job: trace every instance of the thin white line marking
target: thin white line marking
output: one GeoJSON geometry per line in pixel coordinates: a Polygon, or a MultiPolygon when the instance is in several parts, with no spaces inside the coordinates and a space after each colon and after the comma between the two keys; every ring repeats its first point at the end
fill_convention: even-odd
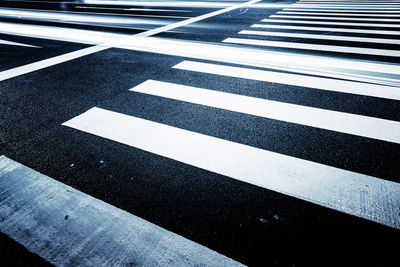
{"type": "Polygon", "coordinates": [[[164,229],[131,214],[92,197],[13,161],[0,155],[0,215],[2,219],[0,223],[0,230],[30,250],[56,266],[204,266],[242,266],[241,264],[196,243],[164,229]]]}
{"type": "Polygon", "coordinates": [[[400,22],[400,19],[396,19],[378,18],[362,18],[344,17],[340,17],[334,16],[336,17],[316,16],[306,16],[286,15],[272,15],[269,17],[274,18],[288,18],[303,19],[322,20],[336,20],[355,21],[360,21],[379,22],[400,22]]]}
{"type": "Polygon", "coordinates": [[[320,21],[300,20],[294,20],[274,19],[263,19],[262,22],[269,23],[282,23],[303,24],[311,24],[330,25],[347,26],[368,27],[386,27],[393,28],[400,27],[400,24],[388,24],[358,23],[335,22],[327,21],[320,21]]]}
{"type": "Polygon", "coordinates": [[[299,26],[285,25],[259,24],[255,24],[250,27],[267,28],[281,29],[298,30],[319,31],[335,32],[354,33],[365,33],[369,34],[390,35],[396,35],[396,36],[400,35],[400,31],[376,30],[353,29],[341,28],[319,27],[299,26]]]}
{"type": "Polygon", "coordinates": [[[348,11],[344,8],[345,9],[332,9],[328,8],[320,9],[308,8],[310,9],[300,8],[285,8],[282,10],[287,11],[309,11],[307,12],[315,11],[319,12],[323,11],[330,12],[335,12],[354,13],[373,13],[380,14],[385,13],[396,14],[400,14],[400,11],[396,11],[374,10],[354,10],[348,11]]]}
{"type": "Polygon", "coordinates": [[[398,13],[397,15],[393,14],[367,14],[347,13],[342,13],[322,12],[302,12],[296,11],[298,12],[284,11],[280,11],[276,13],[278,14],[282,14],[307,15],[315,15],[332,16],[351,17],[357,18],[358,17],[398,17],[400,16],[398,13]]]}
{"type": "Polygon", "coordinates": [[[314,203],[323,206],[399,229],[400,225],[399,209],[400,205],[400,184],[312,162],[205,135],[130,116],[98,108],[92,108],[86,112],[64,123],[63,125],[137,148],[146,151],[239,180],[314,203]]]}
{"type": "Polygon", "coordinates": [[[236,38],[228,38],[222,41],[222,42],[226,43],[243,44],[260,46],[285,48],[296,49],[312,50],[333,52],[346,53],[350,53],[366,55],[376,55],[383,56],[400,57],[400,51],[368,48],[363,48],[343,46],[314,44],[293,42],[287,42],[273,41],[252,39],[236,38]]]}
{"type": "Polygon", "coordinates": [[[206,73],[225,76],[269,82],[298,86],[345,93],[391,99],[396,100],[400,100],[400,91],[398,87],[394,87],[377,85],[331,79],[284,73],[260,70],[238,67],[190,61],[184,61],[172,67],[178,69],[206,73]]]}
{"type": "Polygon", "coordinates": [[[392,39],[361,37],[341,36],[335,35],[311,34],[298,33],[278,32],[259,31],[247,30],[243,30],[238,33],[239,34],[267,36],[287,37],[296,38],[314,39],[323,40],[343,41],[356,42],[391,44],[395,44],[400,45],[400,40],[392,39]]]}
{"type": "Polygon", "coordinates": [[[25,65],[15,68],[0,72],[0,81],[2,81],[25,74],[72,60],[101,51],[120,45],[129,41],[133,38],[138,37],[147,37],[166,31],[170,30],[195,22],[202,20],[227,12],[259,2],[260,0],[252,0],[247,2],[239,4],[196,17],[154,29],[131,36],[102,44],[96,46],[83,49],[40,61],[25,65]]]}
{"type": "Polygon", "coordinates": [[[4,40],[0,39],[0,44],[3,45],[21,46],[24,47],[36,48],[40,48],[40,47],[32,45],[26,44],[15,42],[4,40]]]}
{"type": "Polygon", "coordinates": [[[136,92],[203,105],[228,110],[261,117],[293,123],[328,130],[391,142],[400,143],[400,122],[393,121],[341,112],[333,111],[281,102],[233,94],[188,86],[151,80],[148,80],[129,90],[136,92]]]}

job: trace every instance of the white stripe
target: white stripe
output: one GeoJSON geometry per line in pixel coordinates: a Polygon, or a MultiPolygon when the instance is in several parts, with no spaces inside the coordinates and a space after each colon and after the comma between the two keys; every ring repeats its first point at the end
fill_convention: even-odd
{"type": "Polygon", "coordinates": [[[101,201],[13,161],[4,156],[0,156],[0,215],[2,219],[0,223],[0,230],[30,250],[56,266],[193,266],[241,266],[241,264],[202,246],[115,207],[101,201]]]}
{"type": "Polygon", "coordinates": [[[219,10],[213,12],[172,24],[137,34],[132,36],[119,39],[92,47],[87,48],[51,58],[22,66],[4,71],[0,72],[0,81],[1,81],[15,77],[52,66],[58,64],[62,63],[88,55],[111,48],[112,47],[118,46],[131,40],[130,38],[134,38],[138,36],[147,37],[166,31],[174,29],[195,22],[209,18],[239,8],[261,1],[262,0],[253,0],[251,1],[232,6],[231,7],[219,10]]]}
{"type": "Polygon", "coordinates": [[[311,34],[296,33],[278,32],[257,31],[247,30],[243,30],[238,33],[239,34],[255,35],[266,36],[289,37],[294,38],[314,39],[323,40],[344,41],[355,42],[360,42],[390,44],[395,44],[400,45],[400,40],[392,39],[375,38],[361,37],[341,36],[335,35],[311,34]]]}
{"type": "Polygon", "coordinates": [[[199,72],[232,77],[247,79],[298,86],[338,92],[355,94],[360,95],[391,99],[396,100],[400,100],[400,92],[399,88],[395,87],[377,85],[354,82],[332,79],[284,73],[268,71],[214,64],[189,61],[184,61],[172,67],[178,69],[199,72]]]}
{"type": "Polygon", "coordinates": [[[331,25],[347,26],[374,27],[386,27],[393,28],[400,27],[400,24],[388,24],[358,23],[335,22],[328,21],[328,22],[324,21],[320,21],[300,20],[293,20],[273,19],[263,19],[262,22],[269,23],[281,23],[302,24],[310,24],[331,25]]]}
{"type": "Polygon", "coordinates": [[[353,29],[341,28],[318,27],[301,26],[285,25],[271,25],[273,24],[268,25],[262,24],[255,24],[250,27],[267,28],[281,29],[298,30],[319,31],[335,32],[354,33],[361,33],[385,35],[394,35],[398,36],[400,33],[400,31],[376,30],[353,29]]]}
{"type": "Polygon", "coordinates": [[[362,48],[342,46],[327,45],[311,44],[307,43],[289,42],[285,42],[262,40],[253,39],[235,38],[227,38],[221,42],[239,44],[255,45],[260,46],[275,47],[297,49],[312,50],[333,52],[344,53],[350,53],[366,55],[374,55],[385,56],[400,57],[400,51],[368,48],[362,48]]]}
{"type": "Polygon", "coordinates": [[[276,18],[293,18],[319,20],[336,20],[355,21],[360,21],[379,22],[400,22],[400,19],[395,19],[375,18],[359,18],[339,17],[333,17],[313,16],[301,16],[283,15],[272,15],[269,17],[276,18]]]}
{"type": "Polygon", "coordinates": [[[360,5],[356,6],[336,5],[303,5],[297,4],[299,5],[293,4],[292,6],[296,8],[301,8],[320,9],[327,9],[334,8],[338,9],[355,10],[378,10],[376,11],[385,10],[399,10],[400,8],[397,6],[388,6],[384,7],[380,6],[366,6],[360,5]]]}
{"type": "Polygon", "coordinates": [[[20,46],[25,47],[36,48],[40,48],[40,47],[32,45],[26,44],[15,42],[4,40],[0,39],[0,44],[5,45],[20,46]]]}
{"type": "MultiPolygon", "coordinates": [[[[400,66],[391,63],[371,62],[356,60],[326,57],[267,51],[259,49],[251,49],[235,47],[218,44],[210,44],[201,42],[189,41],[170,40],[161,38],[137,37],[129,37],[125,44],[120,40],[113,45],[116,47],[141,51],[146,52],[208,60],[251,66],[255,66],[263,68],[276,69],[314,75],[342,78],[367,82],[395,85],[396,86],[400,85],[400,66]]],[[[0,79],[9,77],[16,74],[16,68],[9,71],[0,72],[0,79]]],[[[87,49],[106,49],[110,46],[99,46],[87,49]]],[[[41,64],[31,64],[28,66],[40,68],[41,64]]],[[[21,72],[27,69],[28,65],[21,67],[21,72]]],[[[43,62],[51,66],[50,59],[43,62]]],[[[60,60],[65,60],[63,56],[60,60]]]]}
{"type": "Polygon", "coordinates": [[[157,81],[149,80],[131,89],[132,91],[173,99],[213,107],[247,114],[272,119],[313,127],[328,130],[391,142],[400,143],[400,122],[393,121],[334,111],[286,103],[227,93],[199,88],[157,81]]]}
{"type": "Polygon", "coordinates": [[[400,205],[400,185],[396,183],[292,157],[252,147],[205,135],[98,108],[94,108],[70,120],[63,125],[112,140],[162,156],[239,180],[308,201],[320,205],[399,229],[400,225],[399,209],[400,205]]]}
{"type": "Polygon", "coordinates": [[[298,15],[296,14],[303,15],[317,15],[332,16],[351,17],[357,18],[358,17],[398,17],[400,16],[398,13],[397,15],[393,14],[366,14],[346,13],[342,13],[322,12],[299,12],[283,11],[279,11],[278,14],[293,14],[298,15]]]}
{"type": "Polygon", "coordinates": [[[319,12],[323,11],[330,12],[335,12],[354,13],[374,13],[378,14],[385,13],[396,14],[400,14],[400,11],[394,11],[376,10],[354,10],[348,11],[344,9],[332,9],[328,8],[320,9],[314,9],[308,8],[310,9],[302,8],[285,8],[282,10],[289,11],[309,11],[307,12],[315,11],[319,12]]]}

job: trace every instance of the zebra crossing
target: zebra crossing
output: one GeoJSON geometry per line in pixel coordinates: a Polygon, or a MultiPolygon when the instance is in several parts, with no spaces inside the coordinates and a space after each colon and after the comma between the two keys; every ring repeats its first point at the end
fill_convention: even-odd
{"type": "Polygon", "coordinates": [[[289,49],[295,51],[310,51],[328,53],[337,53],[336,56],[346,57],[353,55],[357,55],[374,60],[386,60],[397,62],[399,55],[398,39],[399,33],[399,20],[394,18],[381,18],[382,12],[390,12],[389,16],[395,16],[390,9],[399,10],[400,5],[383,3],[349,2],[317,2],[298,1],[291,6],[283,9],[256,24],[251,25],[251,29],[239,31],[240,38],[229,37],[223,41],[227,43],[265,47],[271,49],[289,49]],[[374,12],[366,17],[362,12],[374,12]],[[346,8],[344,10],[334,8],[346,8]]]}
{"type": "MultiPolygon", "coordinates": [[[[152,36],[201,19],[184,16],[184,10],[178,9],[173,12],[183,13],[170,19],[183,19],[170,24],[156,22],[163,15],[158,15],[151,28],[134,36],[118,33],[93,32],[82,29],[65,30],[63,40],[95,45],[71,53],[0,73],[0,82],[112,48],[152,55],[177,58],[169,68],[152,77],[134,83],[117,97],[115,104],[106,100],[63,122],[60,128],[69,134],[95,140],[109,149],[122,146],[141,163],[131,163],[142,172],[153,158],[147,179],[159,182],[161,187],[169,182],[156,177],[170,168],[187,170],[191,173],[201,172],[192,179],[219,179],[229,185],[233,182],[238,188],[253,188],[289,201],[299,201],[301,209],[319,209],[318,212],[334,216],[341,214],[372,223],[366,229],[385,227],[398,233],[400,229],[400,186],[397,173],[385,175],[371,167],[365,171],[362,167],[375,160],[393,166],[400,149],[400,117],[392,112],[385,113],[384,109],[397,110],[400,98],[400,77],[397,59],[400,55],[398,23],[400,19],[400,2],[387,1],[301,0],[254,24],[238,29],[236,36],[226,36],[218,43],[172,40],[152,36]],[[368,146],[383,149],[368,159],[363,158],[366,153],[357,149],[368,146]],[[263,139],[273,135],[277,136],[274,142],[288,142],[283,150],[263,139]],[[304,94],[320,101],[304,101],[304,94]],[[346,98],[356,103],[355,108],[345,102],[346,98]],[[77,37],[76,31],[93,35],[77,37]],[[301,149],[310,150],[312,155],[302,154],[301,149]],[[293,94],[286,98],[279,91],[293,94]],[[351,158],[340,158],[347,153],[351,158]],[[344,147],[350,152],[343,153],[344,147]]],[[[135,237],[130,234],[128,225],[147,225],[148,222],[135,219],[114,207],[105,206],[79,192],[73,192],[83,207],[88,203],[114,219],[102,218],[111,223],[98,231],[117,231],[120,227],[131,240],[120,238],[120,244],[111,244],[111,249],[120,248],[120,262],[126,261],[125,254],[136,253],[139,249],[126,251],[120,246],[134,240],[137,244],[151,240],[161,240],[152,253],[150,245],[142,246],[150,254],[158,253],[165,255],[169,266],[174,264],[172,254],[185,254],[174,263],[182,265],[212,265],[216,262],[228,266],[236,265],[241,258],[228,250],[230,259],[162,229],[150,226],[157,234],[135,237]],[[205,254],[198,258],[194,252],[198,249],[205,254]],[[167,240],[175,240],[170,248],[167,240]],[[118,228],[110,224],[114,221],[118,223],[118,228]]],[[[0,177],[17,173],[22,166],[12,163],[3,156],[0,160],[0,177]]],[[[39,184],[50,184],[49,195],[71,190],[38,175],[39,184]]],[[[0,23],[0,31],[29,36],[29,30],[7,27],[11,22],[0,23]]],[[[39,38],[61,40],[60,34],[50,31],[33,33],[39,38]]],[[[123,24],[141,24],[141,18],[126,18],[116,24],[123,29],[123,24]]],[[[87,0],[86,4],[112,4],[113,9],[121,2],[87,0]]],[[[257,218],[263,224],[284,220],[274,213],[270,219],[257,218]]],[[[136,263],[140,265],[157,264],[146,260],[143,254],[136,263]]],[[[80,9],[106,9],[111,7],[81,6],[80,9]]],[[[34,10],[33,19],[43,19],[43,14],[34,10]]],[[[58,14],[50,14],[51,23],[60,18],[58,14]]],[[[170,5],[166,2],[159,6],[161,13],[170,5]]],[[[76,14],[62,19],[72,21],[80,15],[76,14]]],[[[97,258],[99,265],[107,263],[106,258],[97,258]]],[[[34,249],[46,243],[39,243],[28,245],[34,249]]],[[[145,226],[138,226],[139,231],[151,231],[145,226]]],[[[53,262],[63,265],[63,258],[57,258],[53,262]]],[[[0,15],[6,16],[9,10],[1,9],[0,15]]],[[[224,254],[224,250],[217,246],[212,248],[224,254]]],[[[94,16],[84,23],[95,23],[94,16]]],[[[116,257],[105,251],[104,257],[116,257]]],[[[31,183],[25,180],[17,186],[31,183]]],[[[66,202],[69,210],[74,206],[66,202]]],[[[22,15],[12,10],[14,16],[22,15]]],[[[57,227],[66,221],[57,222],[57,227]]],[[[52,253],[44,259],[50,260],[52,253]]]]}

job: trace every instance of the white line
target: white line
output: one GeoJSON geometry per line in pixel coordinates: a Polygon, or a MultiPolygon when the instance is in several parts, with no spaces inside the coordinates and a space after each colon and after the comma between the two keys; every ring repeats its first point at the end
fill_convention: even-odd
{"type": "Polygon", "coordinates": [[[400,22],[400,19],[396,19],[378,18],[367,18],[339,17],[334,17],[314,16],[306,16],[278,15],[272,15],[269,17],[274,18],[286,18],[303,19],[322,20],[336,20],[355,21],[360,21],[379,22],[400,22]]]}
{"type": "Polygon", "coordinates": [[[285,8],[282,10],[287,11],[309,11],[307,12],[315,11],[319,12],[323,11],[330,12],[335,12],[354,13],[373,13],[380,14],[385,13],[396,14],[400,14],[400,11],[394,11],[376,10],[354,10],[348,11],[344,8],[345,9],[332,9],[328,8],[320,9],[311,8],[307,9],[303,8],[285,8]]]}
{"type": "Polygon", "coordinates": [[[301,8],[320,9],[327,9],[334,8],[338,9],[355,10],[378,10],[376,11],[385,10],[399,10],[400,8],[397,6],[393,6],[389,7],[389,6],[384,7],[380,6],[366,6],[360,5],[356,6],[336,5],[302,5],[298,4],[298,5],[295,4],[291,5],[295,8],[301,8]]]}
{"type": "Polygon", "coordinates": [[[0,156],[0,215],[2,219],[0,223],[0,230],[30,250],[56,266],[203,266],[241,266],[241,264],[200,245],[117,208],[92,197],[13,161],[4,156],[0,156]]]}
{"type": "Polygon", "coordinates": [[[98,108],[93,108],[88,111],[70,120],[63,125],[131,146],[146,151],[239,180],[308,201],[323,206],[380,223],[395,228],[400,229],[399,209],[400,205],[400,185],[396,183],[292,157],[217,138],[126,115],[98,108]]]}
{"type": "Polygon", "coordinates": [[[251,0],[251,1],[239,4],[203,15],[165,26],[144,32],[125,38],[118,39],[114,41],[87,48],[69,53],[44,60],[22,66],[4,71],[0,72],[0,81],[2,81],[38,70],[42,69],[58,64],[62,63],[88,55],[101,51],[105,50],[109,48],[117,46],[130,40],[130,38],[140,36],[144,37],[148,37],[162,32],[170,30],[195,22],[209,18],[239,8],[261,1],[262,0],[251,0]]]}
{"type": "Polygon", "coordinates": [[[0,44],[3,45],[21,46],[24,47],[36,48],[40,48],[40,47],[32,45],[20,43],[4,40],[0,39],[0,44]]]}
{"type": "Polygon", "coordinates": [[[400,122],[328,110],[268,100],[216,91],[164,82],[148,80],[129,90],[136,92],[203,105],[266,118],[288,122],[313,127],[333,131],[390,142],[400,143],[400,122]]]}
{"type": "Polygon", "coordinates": [[[273,41],[252,39],[238,38],[227,38],[221,42],[228,43],[241,44],[261,46],[286,48],[295,49],[311,50],[332,52],[345,53],[349,53],[367,55],[389,56],[394,57],[400,57],[400,51],[368,48],[353,47],[332,45],[325,45],[304,43],[294,42],[287,42],[273,41]]]}
{"type": "Polygon", "coordinates": [[[324,90],[368,96],[391,99],[396,100],[400,100],[400,91],[398,87],[393,87],[369,84],[332,79],[292,74],[268,71],[214,64],[189,61],[184,61],[172,67],[174,68],[183,70],[192,71],[225,76],[269,82],[317,89],[324,90]]]}
{"type": "Polygon", "coordinates": [[[298,38],[313,39],[324,40],[343,41],[356,42],[390,44],[400,45],[400,40],[392,39],[361,37],[341,36],[335,35],[313,34],[294,33],[280,32],[257,31],[247,30],[243,30],[238,33],[239,34],[267,36],[298,38]]]}
{"type": "Polygon", "coordinates": [[[394,35],[398,36],[400,33],[400,31],[396,31],[380,30],[377,29],[375,30],[353,29],[341,28],[317,27],[302,26],[284,25],[275,25],[269,24],[271,25],[259,24],[255,24],[250,27],[267,28],[281,29],[298,30],[319,31],[335,32],[354,33],[365,33],[369,34],[390,35],[394,35]]]}
{"type": "Polygon", "coordinates": [[[400,27],[400,24],[386,24],[366,23],[352,23],[342,22],[320,21],[300,20],[294,20],[274,19],[263,19],[262,22],[269,23],[281,23],[302,24],[309,24],[330,25],[348,26],[365,27],[386,27],[393,28],[400,27]]]}
{"type": "Polygon", "coordinates": [[[296,14],[303,15],[315,15],[332,16],[351,17],[357,18],[358,17],[400,17],[400,14],[394,15],[396,14],[365,14],[347,13],[343,13],[323,12],[299,12],[283,11],[279,11],[278,14],[291,14],[298,15],[296,14]]]}

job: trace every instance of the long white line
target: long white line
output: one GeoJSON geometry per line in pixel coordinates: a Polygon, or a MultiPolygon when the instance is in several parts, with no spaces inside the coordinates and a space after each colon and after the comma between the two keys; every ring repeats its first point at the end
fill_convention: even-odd
{"type": "Polygon", "coordinates": [[[3,156],[0,156],[0,215],[2,219],[0,223],[0,231],[6,234],[30,250],[56,266],[203,266],[243,266],[238,263],[205,247],[166,230],[151,223],[81,192],[24,166],[3,156]]]}
{"type": "Polygon", "coordinates": [[[392,57],[400,57],[400,51],[392,50],[379,49],[369,48],[353,47],[333,45],[326,45],[305,43],[293,42],[289,42],[273,41],[253,39],[239,38],[227,38],[221,42],[228,43],[241,44],[261,46],[268,47],[278,47],[283,48],[298,49],[320,51],[334,52],[343,53],[349,53],[365,55],[391,56],[392,57]]]}
{"type": "Polygon", "coordinates": [[[63,125],[108,139],[200,168],[304,200],[326,207],[383,224],[400,230],[400,217],[398,216],[400,204],[400,184],[312,162],[209,136],[126,115],[98,108],[92,108],[86,112],[64,123],[63,125]]]}
{"type": "Polygon", "coordinates": [[[327,8],[321,9],[311,8],[305,9],[307,8],[285,8],[282,10],[287,11],[309,11],[307,12],[315,11],[319,12],[323,11],[330,12],[335,12],[354,13],[371,13],[380,14],[384,13],[395,14],[400,14],[400,11],[396,11],[390,10],[392,11],[380,10],[353,10],[347,11],[349,10],[345,8],[343,9],[335,9],[327,8]]]}
{"type": "Polygon", "coordinates": [[[389,7],[389,6],[384,7],[380,6],[370,6],[360,5],[356,6],[336,5],[307,5],[293,4],[292,6],[295,8],[306,8],[319,9],[323,9],[328,8],[326,9],[334,8],[339,9],[358,10],[379,10],[377,11],[384,10],[400,10],[400,7],[398,6],[393,6],[389,7]]]}
{"type": "Polygon", "coordinates": [[[389,142],[400,143],[400,122],[328,110],[268,100],[205,89],[152,80],[148,80],[129,90],[136,92],[203,105],[261,117],[293,123],[317,128],[370,138],[389,142]]]}
{"type": "Polygon", "coordinates": [[[178,69],[231,77],[255,80],[259,81],[276,83],[289,85],[298,86],[330,91],[376,97],[396,100],[400,100],[400,91],[398,87],[393,87],[369,84],[332,79],[293,74],[284,73],[260,70],[246,68],[215,64],[190,61],[183,61],[172,68],[178,69]]]}
{"type": "Polygon", "coordinates": [[[243,30],[237,33],[239,34],[254,35],[264,36],[281,37],[299,38],[312,39],[323,40],[342,41],[357,42],[370,43],[393,44],[400,45],[400,40],[396,39],[373,38],[365,37],[340,36],[336,35],[312,34],[301,33],[275,32],[247,30],[243,30]]]}
{"type": "Polygon", "coordinates": [[[400,14],[367,14],[347,13],[343,13],[323,12],[305,12],[297,11],[299,12],[293,11],[295,12],[289,11],[280,11],[276,13],[279,14],[291,14],[298,15],[296,14],[303,15],[322,15],[326,17],[327,16],[332,16],[351,17],[355,18],[362,17],[388,17],[394,17],[399,18],[400,16],[400,14]]]}
{"type": "Polygon", "coordinates": [[[51,58],[18,67],[4,71],[0,72],[0,81],[2,81],[25,74],[49,67],[88,55],[111,48],[117,46],[130,40],[130,38],[139,36],[144,37],[148,37],[159,33],[177,28],[195,22],[202,20],[227,12],[231,11],[235,9],[247,6],[262,0],[252,0],[247,2],[239,4],[226,8],[196,17],[192,18],[165,26],[137,34],[130,37],[118,39],[114,41],[87,48],[51,58]]]}
{"type": "Polygon", "coordinates": [[[262,22],[269,23],[280,23],[301,24],[309,24],[330,25],[346,26],[367,27],[384,27],[395,28],[400,27],[400,24],[387,24],[367,23],[358,23],[352,22],[354,23],[346,22],[341,22],[321,21],[301,20],[294,20],[274,19],[264,19],[260,21],[262,22]]]}
{"type": "Polygon", "coordinates": [[[319,31],[335,32],[354,33],[365,33],[369,34],[388,35],[393,35],[397,36],[400,35],[400,31],[396,31],[380,30],[376,29],[376,30],[354,29],[343,28],[323,27],[301,26],[285,25],[259,24],[255,24],[250,27],[267,28],[281,29],[298,30],[319,31]]]}
{"type": "Polygon", "coordinates": [[[322,20],[336,20],[355,21],[360,21],[379,22],[400,22],[400,19],[396,19],[378,18],[364,18],[342,17],[338,17],[314,16],[306,16],[286,15],[272,15],[269,17],[274,18],[280,18],[303,19],[322,20]]]}

